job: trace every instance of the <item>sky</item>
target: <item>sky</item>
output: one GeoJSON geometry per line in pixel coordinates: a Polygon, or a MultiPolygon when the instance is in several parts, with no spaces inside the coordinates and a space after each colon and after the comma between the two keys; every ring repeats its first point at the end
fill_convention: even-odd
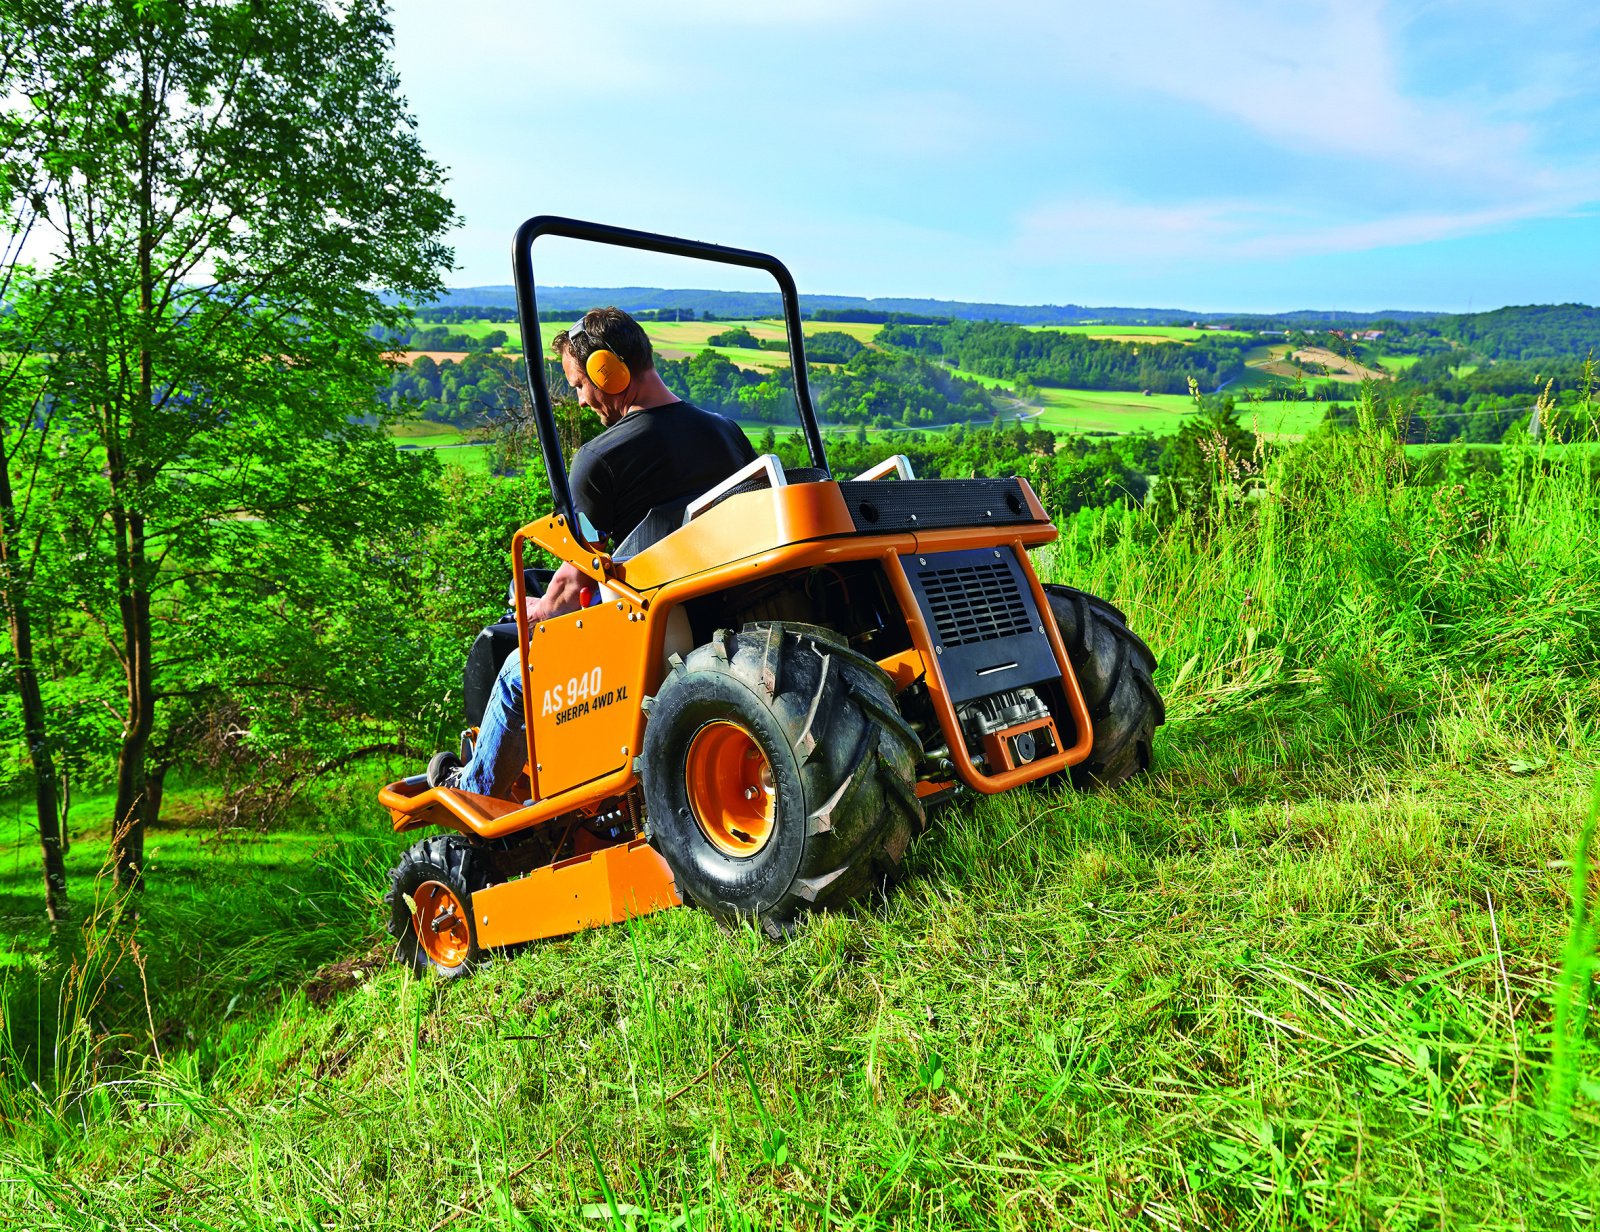
{"type": "MultiPolygon", "coordinates": [[[[1474,310],[1533,302],[1600,302],[1600,5],[1576,0],[1272,0],[963,1],[925,0],[611,0],[595,5],[544,0],[396,0],[394,60],[425,146],[450,171],[450,192],[462,216],[450,286],[510,283],[510,237],[523,218],[545,212],[769,252],[786,262],[803,293],[1265,312],[1301,308],[1474,310]]],[[[540,284],[761,287],[744,276],[546,239],[534,245],[540,284]]]]}

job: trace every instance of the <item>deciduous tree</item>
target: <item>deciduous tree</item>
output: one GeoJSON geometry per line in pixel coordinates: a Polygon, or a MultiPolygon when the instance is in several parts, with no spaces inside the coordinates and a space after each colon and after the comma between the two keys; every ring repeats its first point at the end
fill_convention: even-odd
{"type": "Polygon", "coordinates": [[[305,589],[272,576],[294,561],[336,562],[382,533],[387,521],[420,515],[421,462],[398,456],[378,432],[357,422],[370,414],[385,367],[369,325],[398,328],[405,314],[398,302],[431,296],[450,257],[439,238],[454,219],[440,168],[422,149],[387,57],[392,31],[380,0],[72,0],[54,7],[17,0],[29,40],[8,114],[47,179],[37,203],[52,250],[33,292],[56,304],[38,352],[49,374],[48,400],[82,456],[74,472],[57,471],[56,529],[78,562],[71,580],[88,621],[114,650],[126,687],[122,737],[117,759],[115,850],[118,883],[139,884],[145,826],[159,807],[163,763],[153,761],[164,717],[237,684],[279,685],[292,663],[260,648],[262,628],[303,628],[305,589]],[[230,636],[244,630],[246,655],[229,654],[230,636]]]}

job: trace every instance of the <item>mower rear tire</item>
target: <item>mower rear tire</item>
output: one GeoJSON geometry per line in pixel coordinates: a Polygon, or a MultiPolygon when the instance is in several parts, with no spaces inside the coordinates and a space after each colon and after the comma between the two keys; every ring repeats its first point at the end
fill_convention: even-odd
{"type": "Polygon", "coordinates": [[[650,707],[641,767],[651,842],[674,873],[678,893],[725,922],[756,919],[770,938],[787,937],[805,913],[859,902],[892,876],[925,816],[914,789],[921,744],[898,710],[889,677],[872,661],[851,650],[828,630],[802,624],[762,622],[735,633],[726,629],[676,663],[650,707]]]}
{"type": "Polygon", "coordinates": [[[395,939],[397,959],[419,975],[431,970],[441,979],[454,979],[466,975],[482,962],[484,954],[478,945],[470,895],[485,885],[476,866],[476,851],[464,837],[454,834],[438,834],[420,841],[402,855],[396,867],[390,870],[390,888],[384,899],[390,910],[387,931],[395,939]]]}
{"type": "Polygon", "coordinates": [[[1152,680],[1157,660],[1146,644],[1128,628],[1125,615],[1108,601],[1070,587],[1048,584],[1044,588],[1093,724],[1094,739],[1089,758],[1070,769],[1071,784],[1079,790],[1116,786],[1151,767],[1154,730],[1165,720],[1164,703],[1152,680]]]}

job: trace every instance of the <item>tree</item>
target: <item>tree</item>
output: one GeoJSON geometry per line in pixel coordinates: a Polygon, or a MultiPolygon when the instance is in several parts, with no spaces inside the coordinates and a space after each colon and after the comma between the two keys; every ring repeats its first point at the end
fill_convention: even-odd
{"type": "Polygon", "coordinates": [[[1157,492],[1159,513],[1171,517],[1186,511],[1203,518],[1211,516],[1260,482],[1263,442],[1240,424],[1232,397],[1224,397],[1219,401],[1196,396],[1198,415],[1187,419],[1162,453],[1158,466],[1160,485],[1157,492]]]}
{"type": "Polygon", "coordinates": [[[432,296],[451,255],[438,238],[454,219],[439,166],[422,151],[387,57],[392,35],[382,0],[353,0],[334,9],[316,0],[69,0],[64,6],[17,0],[30,49],[8,102],[28,153],[48,176],[37,202],[55,251],[28,296],[53,306],[36,356],[48,373],[47,399],[80,457],[74,471],[58,471],[54,525],[76,562],[70,581],[86,620],[114,650],[125,688],[124,729],[117,756],[114,855],[119,885],[140,884],[144,828],[159,808],[163,776],[194,706],[236,684],[262,683],[250,662],[223,653],[227,628],[295,627],[297,613],[270,603],[271,583],[248,566],[347,551],[392,520],[420,515],[420,460],[398,456],[376,430],[363,426],[386,368],[369,326],[398,331],[408,314],[402,302],[432,296]]]}
{"type": "MultiPolygon", "coordinates": [[[[0,289],[0,302],[9,306],[0,320],[0,453],[0,604],[4,609],[28,755],[32,768],[47,916],[54,922],[65,916],[67,887],[57,764],[34,651],[34,584],[45,536],[31,525],[30,515],[37,507],[39,467],[26,465],[27,457],[43,455],[49,407],[41,400],[37,363],[33,360],[40,305],[34,302],[21,311],[15,301],[21,284],[31,271],[20,260],[39,215],[40,190],[50,182],[31,157],[29,124],[23,116],[0,111],[0,289]],[[14,457],[23,458],[21,497],[10,476],[14,457]]],[[[13,93],[21,77],[30,33],[20,9],[0,9],[0,98],[13,93]]]]}

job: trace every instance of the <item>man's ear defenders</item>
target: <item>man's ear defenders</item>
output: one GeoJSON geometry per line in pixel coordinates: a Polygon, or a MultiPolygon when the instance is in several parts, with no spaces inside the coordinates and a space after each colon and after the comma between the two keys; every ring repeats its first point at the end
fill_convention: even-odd
{"type": "Polygon", "coordinates": [[[584,369],[590,381],[603,392],[609,395],[621,394],[631,385],[631,372],[626,362],[612,350],[598,345],[579,324],[567,331],[569,339],[581,334],[592,348],[584,363],[584,369]]]}

